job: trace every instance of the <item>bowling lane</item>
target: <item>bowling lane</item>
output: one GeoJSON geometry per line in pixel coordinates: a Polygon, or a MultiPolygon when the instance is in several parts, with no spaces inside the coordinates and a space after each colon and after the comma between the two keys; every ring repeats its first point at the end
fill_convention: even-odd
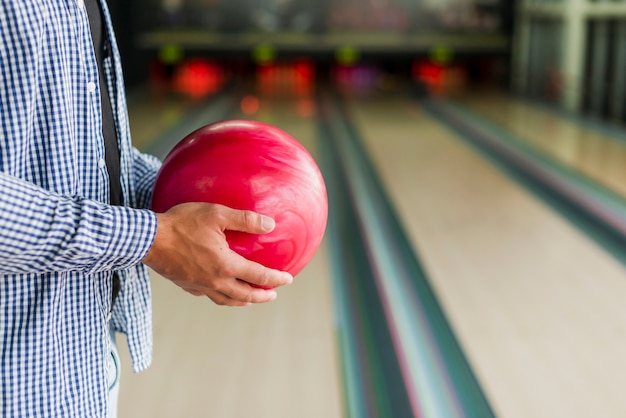
{"type": "Polygon", "coordinates": [[[129,118],[134,147],[145,150],[160,134],[178,124],[203,103],[200,99],[195,99],[184,95],[171,92],[159,91],[145,87],[131,92],[127,97],[129,118]]]}
{"type": "Polygon", "coordinates": [[[571,225],[500,172],[456,137],[453,132],[430,117],[416,105],[394,96],[373,101],[350,101],[349,105],[355,122],[425,268],[434,289],[497,416],[504,417],[553,417],[626,416],[626,403],[621,390],[626,384],[626,359],[622,353],[626,343],[626,269],[571,225]]]}
{"type": "MultiPolygon", "coordinates": [[[[325,241],[312,261],[297,277],[292,285],[280,289],[278,299],[270,304],[241,308],[218,307],[207,299],[192,297],[157,275],[153,275],[154,351],[154,365],[145,373],[134,375],[130,372],[130,363],[124,341],[121,336],[123,371],[121,382],[120,417],[174,417],[273,418],[338,418],[342,416],[341,397],[330,286],[327,248],[325,241]]],[[[257,114],[245,117],[261,119],[279,126],[300,140],[314,154],[315,133],[313,121],[305,117],[311,113],[312,101],[305,99],[260,100],[257,114]]]]}
{"type": "Polygon", "coordinates": [[[626,142],[617,139],[558,115],[501,93],[484,93],[466,97],[459,102],[491,122],[510,132],[518,138],[562,164],[585,175],[626,198],[626,165],[622,163],[626,158],[626,142]]]}

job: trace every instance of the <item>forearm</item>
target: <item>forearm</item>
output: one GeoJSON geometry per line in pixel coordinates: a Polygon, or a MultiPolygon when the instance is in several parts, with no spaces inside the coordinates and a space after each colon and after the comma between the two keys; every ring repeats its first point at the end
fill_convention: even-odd
{"type": "Polygon", "coordinates": [[[0,273],[36,273],[77,270],[91,272],[126,268],[139,263],[147,253],[156,233],[156,216],[152,212],[121,207],[115,207],[77,197],[60,196],[0,172],[0,259],[0,273]]]}

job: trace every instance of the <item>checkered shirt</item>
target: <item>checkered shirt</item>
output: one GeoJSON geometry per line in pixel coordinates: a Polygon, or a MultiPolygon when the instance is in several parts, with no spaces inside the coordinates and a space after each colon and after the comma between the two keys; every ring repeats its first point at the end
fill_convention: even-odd
{"type": "MultiPolygon", "coordinates": [[[[159,161],[136,151],[131,145],[119,52],[111,35],[112,55],[104,64],[119,138],[122,185],[125,207],[110,207],[108,176],[105,162],[97,62],[91,41],[88,17],[82,0],[0,0],[0,395],[0,417],[106,417],[108,390],[106,380],[107,357],[111,348],[107,337],[110,320],[117,330],[127,334],[134,372],[144,370],[151,361],[152,349],[150,292],[148,272],[142,262],[156,234],[156,215],[147,209],[159,161]],[[111,278],[114,270],[119,271],[122,288],[110,318],[111,278]]],[[[113,35],[108,9],[103,4],[105,23],[113,35]]]]}

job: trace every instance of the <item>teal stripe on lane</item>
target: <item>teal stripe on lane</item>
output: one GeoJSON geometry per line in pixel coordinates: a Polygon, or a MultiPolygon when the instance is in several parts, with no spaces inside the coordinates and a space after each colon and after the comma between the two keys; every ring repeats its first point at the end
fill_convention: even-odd
{"type": "MultiPolygon", "coordinates": [[[[322,121],[327,127],[331,141],[328,146],[333,148],[348,188],[347,194],[367,252],[363,262],[367,263],[375,285],[376,303],[381,306],[385,325],[391,337],[393,353],[400,367],[401,374],[393,388],[403,387],[409,399],[410,416],[437,417],[492,417],[493,413],[454,335],[420,264],[362,145],[355,127],[349,122],[347,111],[328,95],[322,97],[320,109],[322,121]]],[[[398,415],[377,415],[394,417],[398,415]]],[[[386,343],[379,339],[378,344],[386,343]]]]}
{"type": "Polygon", "coordinates": [[[621,197],[580,175],[533,151],[513,138],[511,134],[489,123],[442,100],[427,99],[419,101],[421,106],[443,124],[458,134],[459,138],[471,146],[495,166],[548,205],[610,253],[626,266],[626,208],[621,197]]]}
{"type": "Polygon", "coordinates": [[[403,386],[400,368],[390,342],[391,336],[384,320],[384,314],[368,261],[368,255],[360,227],[355,217],[348,184],[346,183],[341,160],[332,144],[336,139],[330,135],[327,124],[322,121],[318,126],[318,145],[320,152],[320,165],[326,179],[329,198],[329,218],[327,232],[332,258],[334,297],[338,327],[337,331],[343,378],[345,418],[413,417],[407,394],[403,386]]]}
{"type": "MultiPolygon", "coordinates": [[[[534,161],[536,166],[535,170],[548,171],[552,173],[550,176],[560,183],[570,183],[572,187],[580,190],[582,194],[588,196],[594,201],[600,202],[602,206],[610,209],[617,217],[626,219],[626,199],[620,195],[587,176],[561,163],[544,153],[539,151],[525,141],[466,107],[450,102],[444,103],[440,102],[434,106],[441,108],[445,107],[444,111],[458,118],[463,118],[473,123],[479,131],[484,131],[483,136],[496,136],[499,142],[508,144],[517,151],[527,156],[529,161],[534,161]]],[[[626,228],[626,224],[616,229],[626,228]]]]}

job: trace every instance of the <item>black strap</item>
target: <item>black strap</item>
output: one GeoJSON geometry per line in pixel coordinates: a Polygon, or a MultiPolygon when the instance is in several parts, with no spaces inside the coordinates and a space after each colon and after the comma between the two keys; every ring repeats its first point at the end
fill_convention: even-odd
{"type": "MultiPolygon", "coordinates": [[[[110,191],[110,204],[115,205],[122,205],[123,201],[120,177],[120,156],[117,133],[112,105],[104,73],[104,60],[110,57],[111,50],[109,38],[99,0],[84,0],[89,19],[92,39],[98,65],[99,83],[101,94],[102,122],[102,129],[105,145],[105,160],[109,177],[110,191]]],[[[121,283],[118,274],[114,272],[112,280],[111,309],[112,310],[121,287],[121,283]]]]}
{"type": "Polygon", "coordinates": [[[111,100],[108,89],[104,71],[104,60],[110,57],[111,51],[109,38],[100,5],[99,0],[84,0],[89,19],[92,39],[98,65],[99,81],[101,96],[102,122],[102,129],[105,145],[105,158],[107,170],[109,175],[110,189],[110,204],[119,206],[123,204],[120,177],[120,156],[117,133],[111,100]]]}
{"type": "Polygon", "coordinates": [[[112,309],[114,305],[120,290],[121,286],[121,282],[117,273],[118,272],[114,272],[113,276],[112,287],[111,308],[112,309]]]}

